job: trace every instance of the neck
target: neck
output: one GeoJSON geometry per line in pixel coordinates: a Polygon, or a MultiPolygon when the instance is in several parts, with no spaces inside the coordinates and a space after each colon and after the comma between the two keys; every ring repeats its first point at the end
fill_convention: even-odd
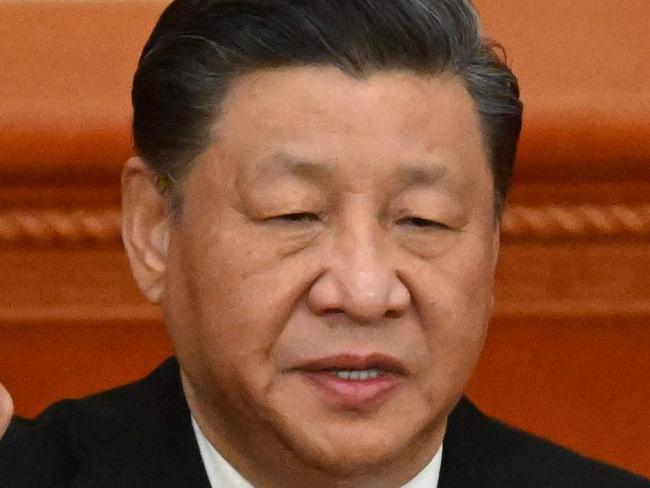
{"type": "Polygon", "coordinates": [[[446,421],[436,429],[426,429],[396,457],[380,464],[369,465],[351,469],[348,465],[337,469],[330,466],[322,466],[299,455],[270,428],[255,419],[242,418],[239,414],[235,416],[202,399],[195,393],[185,375],[181,373],[183,388],[190,410],[205,437],[226,461],[254,486],[262,486],[270,488],[295,488],[307,486],[316,486],[326,488],[391,488],[400,487],[415,477],[432,460],[442,443],[446,426],[446,421]],[[240,425],[247,425],[243,430],[240,425]]]}

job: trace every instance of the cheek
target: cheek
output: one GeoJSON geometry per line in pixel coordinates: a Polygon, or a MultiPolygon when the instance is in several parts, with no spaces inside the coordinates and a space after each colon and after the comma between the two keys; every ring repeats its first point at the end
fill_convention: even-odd
{"type": "Polygon", "coordinates": [[[432,359],[443,369],[465,368],[473,366],[482,348],[492,307],[493,285],[493,251],[483,245],[465,246],[463,251],[444,258],[427,268],[421,277],[422,282],[427,282],[427,296],[422,302],[421,314],[432,359]]]}
{"type": "Polygon", "coordinates": [[[209,361],[224,364],[238,364],[242,367],[266,367],[271,349],[304,291],[309,271],[308,259],[300,256],[280,258],[260,245],[251,246],[250,241],[228,237],[225,232],[223,238],[214,240],[210,245],[203,246],[195,240],[188,240],[178,247],[178,265],[172,270],[174,277],[170,279],[182,299],[176,301],[176,315],[168,320],[174,324],[191,323],[191,330],[184,328],[177,341],[187,342],[187,336],[191,334],[195,343],[191,346],[202,356],[213,356],[209,361]]]}
{"type": "Polygon", "coordinates": [[[478,360],[484,344],[491,306],[491,293],[474,273],[441,271],[435,273],[431,281],[439,291],[429,304],[421,311],[429,361],[422,375],[421,391],[425,392],[424,400],[432,410],[450,410],[463,393],[478,360]]]}
{"type": "Polygon", "coordinates": [[[205,400],[214,405],[229,405],[228,409],[242,410],[258,396],[272,375],[266,360],[267,352],[273,342],[273,320],[260,313],[263,298],[253,290],[248,295],[241,290],[251,288],[226,262],[217,262],[212,259],[212,251],[198,255],[186,248],[178,252],[180,258],[171,269],[168,277],[169,289],[168,297],[164,302],[165,321],[175,347],[175,351],[196,393],[205,400]]]}
{"type": "Polygon", "coordinates": [[[434,270],[438,274],[438,278],[448,282],[441,288],[447,292],[446,299],[450,306],[455,308],[458,313],[467,313],[469,326],[489,314],[491,309],[497,248],[492,244],[496,240],[491,221],[484,220],[489,223],[485,225],[486,229],[472,229],[468,230],[465,238],[454,251],[444,258],[434,270]],[[469,318],[476,317],[474,321],[469,318]]]}

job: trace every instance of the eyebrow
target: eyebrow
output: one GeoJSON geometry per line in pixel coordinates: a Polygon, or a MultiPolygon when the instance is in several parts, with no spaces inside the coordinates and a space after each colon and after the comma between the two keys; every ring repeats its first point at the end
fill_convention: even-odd
{"type": "MultiPolygon", "coordinates": [[[[264,160],[262,164],[261,176],[274,176],[279,173],[290,174],[308,180],[319,182],[333,182],[336,173],[332,167],[323,162],[310,160],[282,151],[278,151],[269,158],[264,160]]],[[[413,162],[408,165],[397,167],[393,176],[402,189],[421,186],[433,186],[438,183],[447,172],[448,168],[441,164],[434,162],[413,162]]]]}
{"type": "Polygon", "coordinates": [[[418,162],[407,166],[399,167],[396,171],[396,176],[402,187],[405,188],[416,186],[433,186],[439,182],[446,174],[448,168],[444,165],[432,162],[418,162]]]}
{"type": "Polygon", "coordinates": [[[275,153],[268,159],[263,162],[261,174],[264,176],[273,176],[278,173],[287,173],[305,179],[315,181],[330,181],[334,176],[334,172],[331,167],[322,162],[308,160],[282,151],[275,153]]]}

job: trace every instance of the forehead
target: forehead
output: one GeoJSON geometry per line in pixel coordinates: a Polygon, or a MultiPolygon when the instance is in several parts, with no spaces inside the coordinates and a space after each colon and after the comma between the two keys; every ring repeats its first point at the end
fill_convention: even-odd
{"type": "Polygon", "coordinates": [[[452,75],[424,76],[402,71],[378,72],[363,78],[352,77],[333,67],[297,67],[258,71],[236,78],[221,106],[221,115],[214,128],[214,146],[231,165],[229,169],[254,174],[268,171],[264,164],[279,153],[291,155],[304,160],[324,163],[334,167],[343,163],[348,170],[368,170],[368,164],[376,164],[378,172],[384,165],[398,165],[401,161],[418,162],[425,166],[441,164],[456,172],[467,170],[463,167],[470,164],[486,169],[487,164],[478,117],[473,101],[460,80],[452,75]]]}

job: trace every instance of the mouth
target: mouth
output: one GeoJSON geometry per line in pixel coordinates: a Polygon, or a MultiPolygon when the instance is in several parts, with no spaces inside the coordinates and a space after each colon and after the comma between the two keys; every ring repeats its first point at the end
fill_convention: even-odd
{"type": "Polygon", "coordinates": [[[340,376],[346,379],[359,379],[358,377],[352,378],[345,378],[347,373],[358,372],[372,373],[373,375],[388,374],[393,374],[406,376],[408,373],[402,362],[392,356],[382,353],[373,353],[364,355],[345,353],[329,356],[307,361],[299,365],[295,369],[306,371],[327,371],[340,376]]]}
{"type": "Polygon", "coordinates": [[[357,369],[340,369],[334,368],[329,370],[330,373],[342,379],[354,381],[363,381],[376,378],[384,375],[387,373],[383,370],[378,368],[364,369],[359,370],[357,369]]]}
{"type": "Polygon", "coordinates": [[[367,355],[347,354],[339,354],[305,362],[292,370],[298,373],[306,380],[307,384],[315,389],[329,406],[339,409],[369,410],[377,408],[396,392],[407,376],[408,372],[404,365],[394,357],[379,352],[367,355]]]}

